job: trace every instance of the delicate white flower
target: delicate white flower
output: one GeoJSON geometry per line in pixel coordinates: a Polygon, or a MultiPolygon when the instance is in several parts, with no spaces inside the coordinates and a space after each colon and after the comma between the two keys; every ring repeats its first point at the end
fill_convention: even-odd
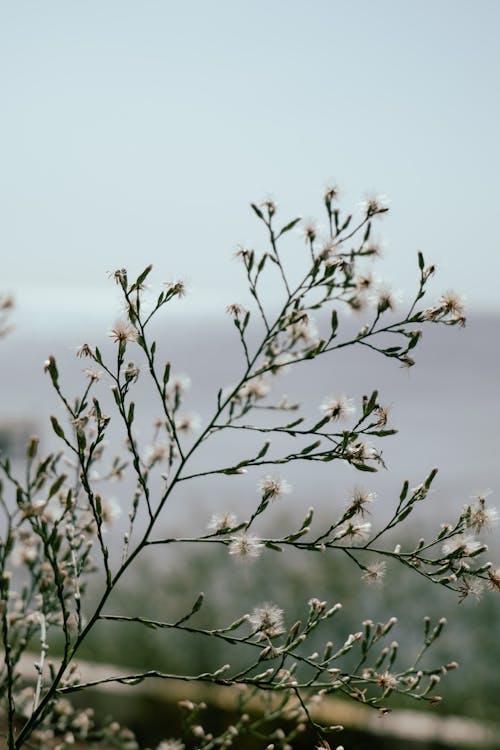
{"type": "Polygon", "coordinates": [[[313,242],[316,238],[321,227],[318,224],[316,220],[311,218],[303,219],[302,225],[300,230],[300,234],[307,240],[305,241],[313,242]]]}
{"type": "Polygon", "coordinates": [[[283,617],[283,610],[274,604],[267,602],[253,609],[248,618],[253,630],[257,631],[257,639],[261,640],[265,638],[271,638],[285,632],[283,617]]]}
{"type": "Polygon", "coordinates": [[[182,393],[189,389],[191,384],[191,380],[188,375],[183,373],[178,374],[174,375],[170,378],[169,385],[175,390],[182,393]]]}
{"type": "Polygon", "coordinates": [[[243,531],[232,536],[229,546],[229,554],[241,558],[258,558],[262,553],[264,545],[259,538],[243,531]]]}
{"type": "Polygon", "coordinates": [[[176,281],[169,281],[163,282],[165,287],[167,288],[167,293],[171,296],[176,296],[180,298],[185,297],[186,291],[185,282],[181,280],[176,281]]]}
{"type": "Polygon", "coordinates": [[[442,294],[439,300],[439,303],[445,314],[463,315],[465,311],[464,298],[454,291],[452,290],[448,290],[442,294]]]}
{"type": "Polygon", "coordinates": [[[168,740],[164,740],[160,742],[157,746],[156,750],[184,750],[185,746],[180,739],[169,739],[168,740]]]}
{"type": "Polygon", "coordinates": [[[346,511],[363,516],[367,513],[367,506],[371,505],[376,500],[377,496],[375,492],[367,490],[361,487],[354,487],[349,496],[346,506],[346,511]]]}
{"type": "Polygon", "coordinates": [[[443,553],[446,557],[466,557],[478,552],[483,547],[482,543],[469,535],[459,534],[444,542],[442,549],[443,553]]]}
{"type": "Polygon", "coordinates": [[[88,377],[91,382],[97,381],[101,379],[102,375],[102,371],[98,371],[91,367],[87,367],[87,368],[83,370],[84,374],[88,377]]]}
{"type": "Polygon", "coordinates": [[[169,455],[169,446],[165,443],[157,441],[152,444],[146,447],[144,460],[150,467],[159,461],[163,461],[168,459],[169,455]]]}
{"type": "Polygon", "coordinates": [[[104,524],[108,525],[121,515],[122,509],[118,501],[115,497],[111,497],[107,498],[101,498],[101,509],[102,519],[104,524]]]}
{"type": "Polygon", "coordinates": [[[369,583],[381,583],[386,573],[387,565],[385,561],[379,561],[367,565],[361,579],[369,583]]]}
{"type": "Polygon", "coordinates": [[[226,312],[231,315],[237,318],[238,317],[246,313],[246,309],[244,307],[237,303],[231,303],[233,304],[229,304],[226,308],[226,312]]]}
{"type": "Polygon", "coordinates": [[[285,374],[289,372],[289,365],[295,361],[294,355],[289,352],[281,352],[275,356],[272,362],[271,367],[274,373],[275,370],[281,374],[285,374]]]}
{"type": "Polygon", "coordinates": [[[237,518],[235,514],[228,512],[218,514],[214,514],[210,519],[207,525],[208,531],[212,533],[217,533],[233,528],[237,525],[237,518]]]}
{"type": "Polygon", "coordinates": [[[267,396],[271,390],[271,383],[262,377],[256,377],[244,384],[239,390],[235,396],[235,400],[261,399],[267,396]]]}
{"type": "Polygon", "coordinates": [[[389,200],[386,195],[369,195],[359,204],[365,214],[369,217],[375,215],[375,214],[384,212],[388,210],[388,206],[389,200]]]}
{"type": "Polygon", "coordinates": [[[490,590],[495,591],[500,591],[500,567],[493,570],[488,570],[488,579],[487,586],[490,590]]]}
{"type": "Polygon", "coordinates": [[[115,324],[109,335],[117,343],[121,343],[132,342],[137,340],[137,332],[135,328],[128,322],[119,320],[115,324]]]}
{"type": "Polygon", "coordinates": [[[481,579],[467,576],[465,576],[460,579],[459,592],[460,599],[464,599],[469,596],[473,596],[477,600],[479,600],[484,590],[484,583],[481,579]]]}
{"type": "Polygon", "coordinates": [[[259,206],[266,209],[270,215],[274,215],[277,209],[277,203],[275,197],[272,193],[267,193],[261,202],[259,202],[259,206]]]}
{"type": "Polygon", "coordinates": [[[348,398],[343,394],[336,396],[332,396],[326,397],[324,401],[320,405],[320,410],[324,412],[324,416],[333,421],[341,421],[354,414],[356,410],[353,399],[348,398]]]}
{"type": "Polygon", "coordinates": [[[267,475],[261,479],[258,484],[258,488],[262,494],[263,500],[273,500],[278,498],[282,495],[291,493],[292,488],[288,481],[278,476],[267,475]]]}
{"type": "Polygon", "coordinates": [[[330,182],[325,186],[324,197],[325,202],[330,203],[334,200],[338,200],[340,196],[341,191],[338,185],[333,183],[334,182],[330,182]]]}
{"type": "Polygon", "coordinates": [[[470,514],[466,524],[478,534],[483,528],[490,529],[499,521],[499,515],[497,509],[493,507],[486,507],[486,498],[491,494],[490,490],[477,495],[473,504],[469,506],[465,506],[464,510],[470,514]]]}
{"type": "Polygon", "coordinates": [[[188,413],[190,414],[177,415],[175,419],[175,425],[177,430],[187,432],[194,430],[199,429],[201,425],[201,420],[199,415],[194,413],[188,413]]]}
{"type": "Polygon", "coordinates": [[[372,445],[364,441],[360,441],[356,443],[348,445],[345,451],[345,458],[351,462],[363,463],[369,460],[380,460],[380,455],[372,445]]]}
{"type": "Polygon", "coordinates": [[[340,527],[335,536],[335,540],[346,538],[354,544],[360,544],[368,540],[371,532],[371,523],[367,522],[359,524],[359,523],[348,522],[340,527]]]}
{"type": "Polygon", "coordinates": [[[394,292],[386,285],[381,285],[369,299],[376,308],[378,313],[382,313],[388,310],[394,310],[397,305],[401,300],[401,292],[394,292]]]}
{"type": "Polygon", "coordinates": [[[306,314],[305,314],[291,324],[288,330],[289,334],[294,342],[301,340],[306,344],[318,340],[318,330],[313,320],[306,314]]]}
{"type": "Polygon", "coordinates": [[[397,686],[398,682],[398,678],[393,674],[387,671],[386,670],[383,674],[378,674],[377,679],[377,684],[384,689],[393,689],[397,686]]]}

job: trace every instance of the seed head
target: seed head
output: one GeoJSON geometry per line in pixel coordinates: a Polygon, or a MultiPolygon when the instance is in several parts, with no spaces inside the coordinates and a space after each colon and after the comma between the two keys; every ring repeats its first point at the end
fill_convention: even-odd
{"type": "Polygon", "coordinates": [[[258,484],[258,488],[262,494],[264,500],[275,500],[284,494],[288,494],[291,492],[292,488],[288,481],[278,476],[267,475],[260,480],[258,484]]]}
{"type": "Polygon", "coordinates": [[[320,410],[324,412],[324,416],[329,418],[332,421],[342,421],[355,413],[355,408],[354,401],[343,394],[336,396],[332,396],[326,397],[324,401],[320,405],[320,410]]]}
{"type": "Polygon", "coordinates": [[[232,536],[229,546],[229,554],[238,558],[243,559],[249,558],[252,559],[258,558],[262,553],[264,545],[259,538],[243,531],[232,536]]]}
{"type": "Polygon", "coordinates": [[[254,631],[257,631],[257,639],[261,640],[265,638],[272,638],[284,632],[283,610],[274,604],[267,602],[253,609],[249,616],[249,621],[254,631]]]}

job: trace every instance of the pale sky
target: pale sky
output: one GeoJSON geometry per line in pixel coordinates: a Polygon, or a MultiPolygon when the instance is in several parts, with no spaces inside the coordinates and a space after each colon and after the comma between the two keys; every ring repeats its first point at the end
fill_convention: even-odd
{"type": "MultiPolygon", "coordinates": [[[[247,205],[272,192],[278,201],[283,222],[297,215],[322,219],[322,190],[330,178],[343,186],[345,207],[354,206],[369,191],[389,195],[392,210],[377,232],[387,243],[382,271],[406,295],[414,288],[416,250],[439,267],[435,290],[455,288],[464,293],[472,310],[499,311],[500,243],[498,229],[500,154],[500,43],[500,3],[496,0],[282,0],[224,0],[180,2],[152,0],[18,0],[0,4],[0,149],[2,290],[13,292],[22,311],[36,310],[41,319],[62,308],[65,320],[101,307],[110,285],[106,272],[125,265],[133,274],[153,262],[157,280],[187,278],[195,310],[239,300],[240,270],[231,257],[239,241],[263,247],[263,233],[247,205]]],[[[291,242],[291,255],[301,252],[299,239],[291,242]]]]}

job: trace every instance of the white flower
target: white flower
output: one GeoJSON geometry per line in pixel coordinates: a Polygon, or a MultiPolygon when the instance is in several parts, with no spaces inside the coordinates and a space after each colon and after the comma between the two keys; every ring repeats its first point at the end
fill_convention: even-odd
{"type": "Polygon", "coordinates": [[[443,554],[447,557],[466,557],[478,552],[483,546],[481,542],[475,539],[471,535],[459,534],[448,540],[444,543],[442,548],[443,554]]]}
{"type": "Polygon", "coordinates": [[[262,494],[263,500],[271,499],[272,500],[279,498],[283,494],[289,494],[292,488],[288,481],[278,476],[267,475],[260,480],[258,484],[258,488],[262,494]]]}
{"type": "Polygon", "coordinates": [[[360,544],[367,541],[371,532],[371,523],[367,522],[360,524],[349,522],[339,528],[339,530],[334,538],[336,539],[348,538],[353,544],[357,543],[360,544]]]}
{"type": "Polygon", "coordinates": [[[248,618],[253,630],[257,631],[257,639],[261,640],[265,638],[271,638],[285,632],[283,617],[283,610],[274,604],[267,602],[253,609],[248,618]]]}
{"type": "Polygon", "coordinates": [[[309,218],[303,219],[302,225],[300,229],[300,234],[307,240],[305,241],[313,242],[316,238],[320,229],[322,228],[315,219],[309,218]]]}
{"type": "Polygon", "coordinates": [[[176,296],[180,298],[184,297],[186,293],[186,289],[185,282],[181,280],[176,281],[168,281],[162,282],[167,289],[167,294],[170,296],[176,296]]]}
{"type": "Polygon", "coordinates": [[[187,414],[177,415],[175,419],[175,425],[177,430],[187,432],[194,430],[199,429],[201,425],[201,420],[199,415],[194,413],[187,414]]]}
{"type": "Polygon", "coordinates": [[[271,390],[271,384],[262,377],[256,377],[244,384],[239,390],[235,396],[235,400],[245,400],[250,398],[261,399],[267,396],[271,390]]]}
{"type": "Polygon", "coordinates": [[[488,577],[489,579],[487,585],[488,588],[493,591],[500,591],[500,567],[493,570],[488,570],[488,577]]]}
{"type": "Polygon", "coordinates": [[[393,310],[401,300],[401,292],[393,292],[387,285],[383,285],[376,290],[376,291],[370,298],[370,300],[380,314],[388,310],[393,310]]]}
{"type": "Polygon", "coordinates": [[[381,583],[386,573],[387,565],[385,561],[379,561],[367,565],[361,579],[369,583],[381,583]]]}
{"type": "Polygon", "coordinates": [[[261,555],[264,545],[259,538],[243,531],[232,536],[229,546],[229,554],[241,558],[257,558],[261,555]]]}
{"type": "Polygon", "coordinates": [[[115,324],[109,335],[117,343],[123,343],[135,341],[137,340],[137,331],[132,325],[127,322],[119,320],[115,324]]]}
{"type": "Polygon", "coordinates": [[[144,460],[147,465],[151,468],[154,464],[160,461],[167,460],[169,456],[169,446],[165,443],[158,441],[146,447],[144,460]]]}
{"type": "Polygon", "coordinates": [[[480,532],[483,528],[490,529],[499,521],[499,515],[497,509],[493,507],[486,507],[486,498],[492,491],[487,491],[477,495],[473,504],[463,509],[470,514],[467,523],[468,526],[473,529],[476,533],[480,532]]]}
{"type": "Polygon", "coordinates": [[[367,216],[372,216],[378,213],[384,212],[388,210],[388,206],[389,200],[386,195],[380,194],[382,195],[370,195],[365,198],[359,205],[367,216]]]}
{"type": "Polygon", "coordinates": [[[281,352],[275,356],[272,362],[271,367],[273,372],[278,372],[281,374],[286,374],[290,371],[288,366],[295,361],[296,357],[289,352],[281,352]]]}
{"type": "Polygon", "coordinates": [[[174,390],[181,392],[188,390],[191,384],[191,378],[186,374],[180,373],[171,377],[169,384],[174,390]]]}
{"type": "Polygon", "coordinates": [[[448,290],[442,294],[439,300],[439,303],[445,314],[463,315],[465,311],[464,298],[453,290],[448,290]]]}
{"type": "Polygon", "coordinates": [[[164,740],[159,743],[156,750],[184,750],[185,746],[180,740],[176,739],[167,739],[169,740],[164,740]]]}
{"type": "Polygon", "coordinates": [[[343,394],[336,396],[329,396],[319,405],[320,410],[324,412],[324,416],[333,421],[340,421],[345,419],[355,413],[355,407],[353,399],[348,398],[343,394]]]}
{"type": "Polygon", "coordinates": [[[301,339],[305,344],[318,340],[318,330],[315,323],[305,312],[300,318],[291,323],[288,330],[289,334],[294,342],[301,339]]]}
{"type": "Polygon", "coordinates": [[[101,379],[103,373],[91,367],[87,367],[87,368],[83,370],[84,374],[88,377],[91,382],[97,381],[101,379]]]}
{"type": "Polygon", "coordinates": [[[237,518],[235,514],[228,512],[218,514],[214,514],[210,519],[207,525],[209,532],[214,533],[218,533],[225,530],[233,528],[237,525],[237,518]]]}
{"type": "Polygon", "coordinates": [[[471,595],[478,600],[480,599],[484,590],[484,583],[481,579],[468,576],[463,576],[460,581],[459,590],[460,599],[464,599],[471,595]]]}
{"type": "Polygon", "coordinates": [[[366,506],[371,505],[376,500],[377,496],[375,492],[367,490],[361,487],[354,487],[348,498],[348,501],[346,505],[346,510],[351,513],[361,515],[362,517],[368,512],[366,506]]]}
{"type": "Polygon", "coordinates": [[[398,678],[393,674],[387,671],[383,673],[378,675],[377,684],[384,689],[393,689],[397,686],[398,682],[398,678]]]}
{"type": "Polygon", "coordinates": [[[370,444],[364,441],[361,441],[357,443],[348,445],[345,451],[345,456],[346,460],[361,463],[363,463],[369,460],[380,460],[380,456],[376,449],[370,444]]]}
{"type": "Polygon", "coordinates": [[[118,501],[115,497],[111,497],[107,498],[101,498],[101,511],[103,523],[107,526],[120,516],[122,512],[122,509],[118,501]]]}

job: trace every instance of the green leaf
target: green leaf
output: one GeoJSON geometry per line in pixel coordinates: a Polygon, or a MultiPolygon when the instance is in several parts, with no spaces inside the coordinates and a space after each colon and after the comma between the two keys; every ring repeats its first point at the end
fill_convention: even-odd
{"type": "Polygon", "coordinates": [[[307,446],[303,449],[302,449],[298,455],[307,455],[321,445],[321,442],[322,441],[318,440],[313,443],[307,446]]]}
{"type": "Polygon", "coordinates": [[[64,440],[66,439],[65,434],[56,417],[52,416],[51,415],[50,419],[53,429],[56,435],[60,438],[64,440]]]}
{"type": "Polygon", "coordinates": [[[278,552],[283,552],[282,547],[272,542],[268,541],[264,543],[266,547],[278,552]]]}
{"type": "Polygon", "coordinates": [[[165,364],[165,367],[163,375],[163,385],[166,386],[169,380],[171,367],[170,361],[165,364]]]}
{"type": "Polygon", "coordinates": [[[134,419],[135,405],[136,404],[132,401],[130,404],[128,412],[127,421],[128,425],[131,425],[134,419]]]}
{"type": "Polygon", "coordinates": [[[297,223],[301,221],[301,217],[298,217],[290,222],[282,228],[278,235],[278,237],[289,231],[294,227],[298,224],[297,223]]]}
{"type": "Polygon", "coordinates": [[[51,354],[47,361],[45,366],[45,370],[49,373],[52,382],[54,386],[57,386],[58,380],[59,375],[55,359],[51,354]]]}
{"type": "Polygon", "coordinates": [[[341,232],[347,229],[352,219],[352,215],[349,215],[344,222],[341,228],[340,227],[340,232],[341,232]]]}
{"type": "Polygon", "coordinates": [[[378,390],[374,390],[371,395],[370,398],[365,401],[363,405],[363,414],[366,418],[375,408],[377,404],[378,390]]]}
{"type": "Polygon", "coordinates": [[[256,214],[261,220],[265,221],[264,216],[262,212],[256,204],[250,203],[251,207],[256,214]]]}
{"type": "Polygon", "coordinates": [[[315,432],[318,430],[330,421],[330,417],[326,416],[324,417],[323,417],[311,428],[311,432],[315,432]]]}
{"type": "Polygon", "coordinates": [[[430,473],[428,477],[425,479],[424,484],[425,489],[429,489],[434,479],[438,472],[438,468],[434,468],[430,473]]]}
{"type": "Polygon", "coordinates": [[[338,318],[337,311],[333,308],[331,315],[331,335],[333,339],[335,337],[338,326],[338,318]]]}
{"type": "Polygon", "coordinates": [[[270,446],[270,441],[266,441],[263,446],[259,452],[257,456],[257,459],[264,457],[267,453],[270,446]]]}
{"type": "Polygon", "coordinates": [[[141,286],[151,271],[153,267],[150,263],[145,269],[138,277],[135,283],[133,288],[137,288],[141,286]]]}
{"type": "Polygon", "coordinates": [[[355,467],[357,470],[367,472],[373,472],[371,473],[377,472],[377,468],[370,465],[364,464],[363,463],[351,462],[351,465],[355,467]]]}
{"type": "Polygon", "coordinates": [[[49,499],[55,495],[61,487],[68,476],[65,474],[61,474],[56,480],[49,489],[48,498],[49,499]]]}
{"type": "Polygon", "coordinates": [[[404,520],[412,511],[414,506],[412,505],[407,505],[405,509],[398,515],[396,519],[398,523],[404,520]]]}
{"type": "Polygon", "coordinates": [[[400,495],[400,501],[402,502],[406,499],[408,492],[409,487],[409,483],[407,479],[403,485],[400,495]]]}

